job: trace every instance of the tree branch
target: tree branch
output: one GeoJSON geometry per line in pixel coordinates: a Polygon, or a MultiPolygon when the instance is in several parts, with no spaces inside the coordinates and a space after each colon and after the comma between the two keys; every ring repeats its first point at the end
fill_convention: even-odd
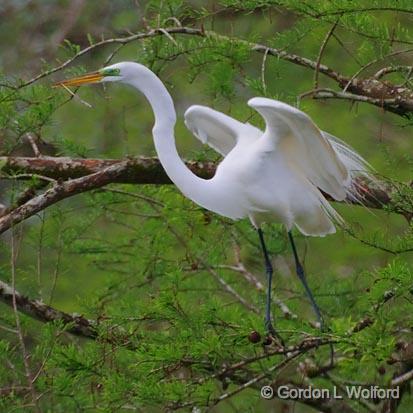
{"type": "MultiPolygon", "coordinates": [[[[258,382],[266,378],[271,371],[283,366],[288,362],[312,349],[316,349],[322,346],[340,342],[340,340],[308,336],[301,341],[288,347],[272,346],[251,358],[240,361],[231,365],[221,368],[208,363],[203,367],[213,375],[199,380],[199,384],[203,383],[206,379],[227,377],[240,386],[229,393],[225,393],[211,403],[215,404],[251,386],[259,390],[258,382]],[[263,359],[268,359],[278,355],[287,355],[286,359],[266,372],[258,375],[252,371],[245,370],[245,366],[263,359]],[[249,373],[239,378],[238,372],[249,373]]],[[[135,350],[137,346],[131,341],[131,337],[119,331],[112,330],[108,336],[103,336],[99,334],[97,321],[88,319],[81,315],[69,314],[56,309],[37,300],[24,296],[5,283],[0,280],[0,301],[13,308],[13,295],[17,310],[37,320],[45,323],[58,321],[63,323],[68,333],[93,340],[101,340],[111,343],[120,343],[127,348],[135,350]]],[[[344,400],[335,400],[327,398],[318,400],[300,399],[296,400],[327,413],[331,413],[340,409],[344,412],[354,412],[344,400]]],[[[413,375],[410,371],[393,380],[391,385],[398,385],[411,379],[413,375]]],[[[280,383],[277,377],[271,383],[271,388],[276,389],[280,383]]],[[[288,383],[294,387],[301,387],[294,383],[288,383]]],[[[352,334],[356,333],[361,330],[353,330],[352,334]]],[[[320,369],[319,374],[326,370],[320,369]]],[[[176,409],[183,406],[175,406],[176,409]]]]}
{"type": "Polygon", "coordinates": [[[58,183],[43,193],[31,199],[24,204],[14,209],[10,212],[0,218],[0,233],[4,232],[14,225],[19,223],[51,205],[63,199],[70,197],[74,195],[94,189],[99,188],[112,182],[116,179],[124,168],[127,161],[122,161],[107,167],[98,172],[79,178],[58,183]]]}
{"type": "MultiPolygon", "coordinates": [[[[213,39],[245,45],[253,52],[269,55],[312,70],[316,72],[316,76],[321,73],[335,81],[342,90],[349,90],[355,96],[364,97],[368,99],[356,99],[368,103],[402,116],[410,116],[413,111],[413,91],[406,87],[401,88],[397,85],[374,78],[360,79],[346,76],[319,62],[276,48],[238,38],[222,35],[212,31],[206,31],[202,28],[196,28],[179,26],[177,27],[155,28],[128,36],[103,40],[81,50],[75,55],[58,66],[43,72],[17,87],[24,87],[65,68],[80,57],[100,47],[113,44],[121,46],[136,41],[159,36],[183,35],[213,39]]],[[[397,51],[392,54],[404,53],[407,51],[397,51]]],[[[320,97],[338,97],[330,94],[329,96],[317,96],[320,97]]]]}
{"type": "MultiPolygon", "coordinates": [[[[50,322],[61,321],[65,326],[68,325],[67,331],[72,334],[92,339],[97,339],[96,322],[88,319],[80,315],[69,314],[58,310],[45,304],[38,300],[32,300],[16,291],[14,291],[16,306],[19,311],[41,322],[50,322]]],[[[7,284],[0,280],[0,301],[13,308],[13,288],[7,284]]]]}
{"type": "Polygon", "coordinates": [[[225,41],[230,41],[241,44],[247,45],[251,51],[271,55],[298,65],[315,70],[316,69],[321,73],[337,81],[349,80],[323,64],[317,65],[317,63],[309,59],[275,48],[270,47],[257,43],[253,43],[242,39],[221,35],[213,31],[206,31],[202,28],[197,28],[177,26],[179,27],[156,28],[150,29],[146,32],[138,33],[128,36],[103,40],[93,44],[81,50],[75,55],[58,66],[41,73],[29,80],[21,84],[19,87],[25,87],[41,79],[65,68],[80,57],[88,53],[97,48],[111,44],[124,45],[139,40],[160,36],[169,36],[173,34],[177,34],[202,37],[225,41]]]}
{"type": "MultiPolygon", "coordinates": [[[[31,199],[0,217],[0,234],[14,225],[26,219],[53,204],[59,201],[77,194],[99,188],[111,183],[142,184],[172,184],[157,158],[140,157],[126,160],[77,159],[52,157],[31,158],[25,157],[0,157],[0,172],[11,175],[26,172],[20,179],[27,178],[34,174],[56,179],[57,183],[43,193],[31,199]]],[[[363,204],[371,208],[381,208],[392,203],[392,196],[391,189],[384,190],[361,180],[357,184],[358,188],[362,190],[363,204]]],[[[212,162],[187,161],[186,165],[197,175],[203,178],[210,178],[215,174],[216,164],[212,162]]],[[[352,199],[345,201],[354,204],[359,204],[357,200],[352,199]]]]}
{"type": "MultiPolygon", "coordinates": [[[[98,172],[102,172],[102,169],[112,166],[116,166],[116,174],[112,173],[112,183],[149,184],[170,184],[172,183],[166,174],[158,159],[154,157],[139,157],[122,160],[116,159],[93,159],[41,156],[43,157],[0,157],[0,173],[12,175],[19,173],[35,174],[59,180],[80,178],[98,172]]],[[[202,178],[211,178],[215,173],[216,164],[214,162],[186,161],[186,164],[191,171],[202,178]]]]}

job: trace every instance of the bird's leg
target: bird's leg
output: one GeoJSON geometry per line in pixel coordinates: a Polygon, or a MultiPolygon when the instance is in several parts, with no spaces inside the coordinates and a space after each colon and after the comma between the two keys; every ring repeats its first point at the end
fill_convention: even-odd
{"type": "Polygon", "coordinates": [[[273,269],[268,253],[267,249],[265,244],[263,231],[258,227],[258,233],[262,250],[263,252],[267,277],[267,291],[266,306],[265,323],[265,327],[269,335],[276,337],[283,343],[281,338],[274,328],[272,324],[271,317],[271,295],[272,283],[273,269]]]}
{"type": "Polygon", "coordinates": [[[291,231],[288,231],[288,235],[291,245],[294,257],[296,269],[296,273],[300,280],[310,301],[318,320],[320,327],[321,331],[324,331],[324,321],[319,308],[317,304],[309,287],[306,279],[304,270],[299,260],[294,240],[291,231]]]}
{"type": "MultiPolygon", "coordinates": [[[[325,327],[324,320],[321,314],[321,312],[315,300],[309,287],[306,279],[304,270],[299,260],[296,248],[293,237],[291,231],[287,231],[293,252],[296,268],[296,272],[302,284],[311,303],[318,320],[320,326],[320,330],[325,333],[325,327]]],[[[329,344],[330,350],[330,365],[333,366],[334,364],[334,348],[332,343],[329,344]]]]}

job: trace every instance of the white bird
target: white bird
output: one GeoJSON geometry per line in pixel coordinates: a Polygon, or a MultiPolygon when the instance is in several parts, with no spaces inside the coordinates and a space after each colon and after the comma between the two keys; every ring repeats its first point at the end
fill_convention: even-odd
{"type": "Polygon", "coordinates": [[[341,223],[342,219],[325,198],[322,191],[338,201],[360,198],[355,179],[357,175],[369,176],[369,167],[365,160],[340,140],[320,130],[306,113],[282,102],[258,96],[249,100],[248,105],[254,109],[265,119],[266,127],[264,132],[250,124],[241,122],[205,106],[192,106],[185,112],[185,124],[200,141],[209,145],[224,157],[219,165],[213,178],[205,179],[196,176],[185,164],[177,152],[174,133],[176,114],[172,98],[163,83],[151,70],[140,64],[132,62],[121,62],[86,75],[63,81],[56,85],[73,86],[102,82],[120,82],[130,85],[144,94],[152,107],[155,119],[153,130],[154,143],[160,161],[169,177],[184,195],[202,207],[233,220],[248,218],[257,230],[264,255],[268,282],[265,324],[269,334],[277,334],[272,326],[270,308],[272,275],[273,271],[261,228],[263,222],[278,222],[285,225],[292,245],[297,273],[308,295],[322,328],[323,321],[318,307],[307,284],[296,250],[291,231],[294,226],[303,234],[309,236],[324,236],[335,232],[335,223],[341,223]]]}

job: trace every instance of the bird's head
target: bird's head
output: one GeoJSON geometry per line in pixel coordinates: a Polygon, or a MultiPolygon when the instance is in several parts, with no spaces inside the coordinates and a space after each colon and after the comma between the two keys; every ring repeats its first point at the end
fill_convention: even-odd
{"type": "Polygon", "coordinates": [[[134,77],[139,76],[139,72],[142,75],[149,71],[144,66],[134,62],[121,62],[103,68],[97,71],[89,73],[84,75],[61,81],[55,84],[55,86],[79,86],[89,84],[107,82],[120,82],[127,83],[134,77]]]}
{"type": "Polygon", "coordinates": [[[162,82],[150,69],[138,63],[132,62],[121,62],[103,68],[97,71],[80,76],[58,82],[53,86],[57,87],[80,86],[88,84],[107,82],[118,82],[130,85],[145,95],[152,107],[154,112],[165,121],[170,121],[173,126],[176,120],[176,115],[172,99],[162,82]]]}

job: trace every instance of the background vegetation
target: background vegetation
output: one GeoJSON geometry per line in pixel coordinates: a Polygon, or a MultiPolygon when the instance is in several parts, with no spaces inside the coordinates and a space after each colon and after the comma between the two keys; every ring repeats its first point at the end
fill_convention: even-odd
{"type": "Polygon", "coordinates": [[[411,173],[411,136],[413,106],[411,74],[413,6],[410,1],[282,0],[158,1],[3,1],[0,7],[0,116],[2,231],[0,255],[0,412],[124,412],[128,411],[299,412],[411,412],[413,401],[409,391],[413,365],[411,252],[413,248],[411,173]],[[183,113],[190,104],[204,104],[261,127],[263,121],[245,102],[252,96],[265,96],[285,101],[309,113],[320,128],[348,142],[370,162],[386,185],[387,199],[373,202],[375,209],[351,205],[334,205],[346,220],[346,226],[327,238],[304,238],[297,235],[298,250],[305,263],[310,284],[326,318],[330,332],[321,334],[314,324],[314,316],[295,275],[285,230],[275,223],[264,227],[276,271],[274,316],[288,349],[249,340],[251,330],[262,334],[265,278],[257,236],[248,222],[232,222],[203,210],[184,198],[172,185],[145,185],[112,183],[77,195],[24,215],[32,200],[63,183],[68,175],[56,176],[49,166],[35,170],[46,154],[54,157],[116,159],[155,155],[151,137],[153,115],[146,101],[133,90],[116,85],[81,88],[76,97],[51,87],[54,81],[123,60],[139,61],[154,70],[171,91],[178,112],[177,145],[183,158],[217,162],[218,154],[200,145],[183,126],[183,113]],[[357,384],[390,387],[400,384],[402,399],[392,402],[376,400],[263,400],[260,395],[262,385],[330,387],[357,384]],[[329,365],[329,343],[333,341],[337,357],[334,366],[329,365]],[[23,167],[11,167],[23,157],[31,157],[23,167]]]}

